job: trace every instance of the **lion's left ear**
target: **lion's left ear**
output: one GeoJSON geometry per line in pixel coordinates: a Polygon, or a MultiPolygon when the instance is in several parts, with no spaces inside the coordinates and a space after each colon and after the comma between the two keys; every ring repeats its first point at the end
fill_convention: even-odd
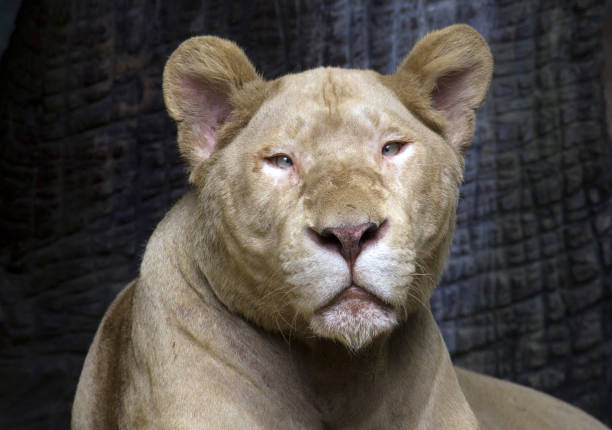
{"type": "Polygon", "coordinates": [[[430,33],[418,42],[393,75],[387,76],[387,82],[398,94],[403,102],[428,125],[442,133],[446,140],[461,150],[470,145],[473,136],[475,112],[483,102],[491,80],[493,65],[493,59],[487,44],[477,31],[468,25],[458,24],[430,33]]]}

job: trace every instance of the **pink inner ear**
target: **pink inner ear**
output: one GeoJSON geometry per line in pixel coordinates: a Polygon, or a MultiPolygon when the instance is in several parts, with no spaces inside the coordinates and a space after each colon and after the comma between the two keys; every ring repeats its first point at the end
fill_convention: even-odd
{"type": "Polygon", "coordinates": [[[229,94],[217,85],[213,85],[193,79],[186,79],[183,96],[186,104],[189,108],[189,114],[186,119],[196,133],[203,137],[196,142],[192,143],[198,147],[191,148],[193,152],[203,159],[207,159],[213,152],[218,142],[217,135],[217,131],[230,117],[232,108],[229,99],[229,94]]]}
{"type": "Polygon", "coordinates": [[[443,111],[448,118],[453,116],[453,111],[457,104],[465,101],[467,88],[469,80],[470,70],[452,72],[441,77],[436,81],[436,86],[433,90],[431,95],[432,99],[432,107],[437,110],[443,111]]]}
{"type": "Polygon", "coordinates": [[[217,135],[217,131],[225,122],[230,117],[231,111],[228,104],[226,105],[215,104],[213,103],[204,107],[201,118],[202,126],[202,130],[205,140],[205,147],[201,149],[206,152],[206,157],[211,155],[218,142],[217,135]]]}

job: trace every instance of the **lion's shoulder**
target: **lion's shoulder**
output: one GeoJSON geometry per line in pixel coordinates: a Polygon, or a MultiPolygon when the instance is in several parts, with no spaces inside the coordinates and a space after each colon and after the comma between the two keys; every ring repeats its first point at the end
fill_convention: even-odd
{"type": "Polygon", "coordinates": [[[82,374],[77,387],[77,395],[73,406],[72,419],[72,427],[77,428],[88,428],[95,427],[104,428],[116,422],[120,401],[118,394],[121,390],[123,382],[121,378],[122,355],[129,340],[132,321],[130,313],[135,289],[138,281],[134,280],[119,293],[107,311],[97,331],[85,361],[82,374]]]}
{"type": "Polygon", "coordinates": [[[461,387],[480,423],[482,429],[511,430],[541,430],[586,430],[606,430],[605,426],[582,411],[564,402],[536,390],[506,381],[462,369],[456,368],[457,376],[461,387]]]}

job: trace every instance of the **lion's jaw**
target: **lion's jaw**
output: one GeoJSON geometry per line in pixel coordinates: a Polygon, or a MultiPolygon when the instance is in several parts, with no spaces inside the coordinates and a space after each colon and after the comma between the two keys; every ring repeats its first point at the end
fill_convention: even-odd
{"type": "Polygon", "coordinates": [[[233,181],[206,181],[201,192],[204,228],[213,234],[205,241],[208,255],[224,256],[205,263],[203,268],[215,293],[227,306],[266,328],[305,337],[317,336],[339,341],[351,349],[358,350],[383,333],[388,333],[417,308],[427,307],[428,298],[439,275],[453,225],[458,185],[461,180],[461,157],[439,136],[414,117],[388,88],[384,87],[373,72],[333,69],[317,69],[282,78],[274,95],[265,102],[238,136],[218,153],[210,177],[232,177],[233,181]],[[376,225],[377,237],[364,244],[354,261],[348,261],[340,252],[338,243],[321,243],[322,232],[331,227],[361,225],[366,223],[376,225]],[[395,157],[382,157],[381,146],[390,141],[407,142],[395,157]],[[280,169],[270,164],[268,159],[276,154],[287,154],[294,162],[290,169],[280,169]],[[350,295],[350,288],[357,288],[357,293],[350,295]]]}

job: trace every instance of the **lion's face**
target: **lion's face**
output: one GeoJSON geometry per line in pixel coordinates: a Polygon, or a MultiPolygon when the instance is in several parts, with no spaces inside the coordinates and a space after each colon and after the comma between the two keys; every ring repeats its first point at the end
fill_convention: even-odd
{"type": "MultiPolygon", "coordinates": [[[[250,88],[250,95],[234,90],[232,108],[220,109],[213,125],[200,133],[205,136],[219,132],[221,143],[210,157],[193,163],[192,179],[200,194],[202,235],[194,239],[202,253],[196,257],[213,290],[225,305],[268,329],[337,340],[356,350],[380,335],[390,331],[418,307],[427,307],[428,298],[438,279],[451,235],[463,162],[460,148],[453,142],[452,134],[430,124],[446,124],[434,111],[429,118],[412,114],[406,95],[392,89],[394,84],[375,72],[322,68],[283,77],[269,84],[268,90],[250,88]],[[241,103],[252,103],[253,90],[263,94],[249,114],[239,114],[241,103]]],[[[186,134],[193,136],[193,124],[186,134]]],[[[183,124],[179,124],[179,141],[183,124]]]]}
{"type": "MultiPolygon", "coordinates": [[[[441,243],[451,230],[460,179],[461,164],[456,150],[413,116],[391,91],[378,81],[372,72],[332,69],[317,69],[281,78],[276,94],[264,102],[247,126],[220,154],[217,160],[228,177],[225,192],[213,194],[220,199],[222,223],[217,229],[232,259],[238,261],[249,255],[249,283],[242,286],[251,308],[266,310],[260,318],[275,317],[280,328],[287,329],[296,317],[307,322],[315,334],[338,339],[355,347],[396,325],[409,309],[426,303],[434,279],[439,275],[425,264],[432,251],[439,255],[441,243]]],[[[206,182],[207,187],[218,187],[215,168],[206,182]]]]}

